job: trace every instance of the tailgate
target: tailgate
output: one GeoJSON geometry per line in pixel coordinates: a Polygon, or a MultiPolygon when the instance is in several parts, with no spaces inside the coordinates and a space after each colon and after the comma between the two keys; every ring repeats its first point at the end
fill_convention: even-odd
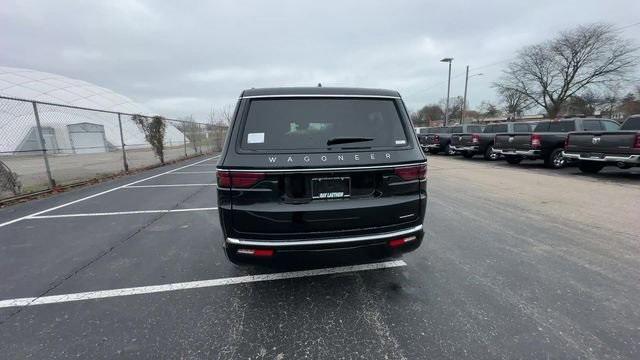
{"type": "Polygon", "coordinates": [[[495,137],[494,149],[509,150],[531,150],[531,134],[504,133],[502,134],[497,134],[495,137]]]}
{"type": "Polygon", "coordinates": [[[400,168],[389,168],[339,171],[267,173],[263,179],[250,189],[232,189],[232,228],[242,237],[260,239],[280,239],[321,236],[326,232],[351,232],[369,229],[394,230],[394,226],[401,225],[414,221],[420,217],[420,179],[405,180],[396,170],[409,167],[400,168]]]}
{"type": "Polygon", "coordinates": [[[464,133],[466,134],[452,134],[451,139],[451,144],[454,146],[467,146],[478,145],[473,143],[472,142],[472,134],[468,134],[464,133]]]}
{"type": "Polygon", "coordinates": [[[639,153],[640,149],[634,149],[637,131],[613,131],[611,132],[577,132],[569,134],[568,146],[565,150],[569,152],[584,152],[610,154],[633,153],[639,153]]]}

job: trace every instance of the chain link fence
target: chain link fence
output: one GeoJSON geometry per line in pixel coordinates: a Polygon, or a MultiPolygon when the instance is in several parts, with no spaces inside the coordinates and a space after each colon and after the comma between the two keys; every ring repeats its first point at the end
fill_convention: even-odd
{"type": "Polygon", "coordinates": [[[120,173],[157,166],[162,164],[195,156],[221,151],[227,130],[225,125],[170,119],[162,117],[69,106],[0,96],[0,202],[14,198],[106,177],[120,173]]]}

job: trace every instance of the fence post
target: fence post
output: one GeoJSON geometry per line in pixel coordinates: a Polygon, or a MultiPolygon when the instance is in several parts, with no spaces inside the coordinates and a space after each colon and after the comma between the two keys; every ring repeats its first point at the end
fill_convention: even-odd
{"type": "Polygon", "coordinates": [[[183,137],[184,149],[185,159],[187,156],[187,152],[186,135],[186,123],[183,122],[182,125],[183,133],[183,137]]]}
{"type": "Polygon", "coordinates": [[[118,117],[119,129],[121,144],[122,151],[122,155],[124,171],[127,172],[129,170],[127,161],[126,156],[125,145],[123,136],[123,132],[121,118],[121,113],[118,113],[118,117]]]}
{"type": "Polygon", "coordinates": [[[46,144],[44,140],[43,134],[36,102],[32,101],[34,113],[37,129],[38,137],[44,161],[48,180],[49,189],[53,190],[55,186],[55,181],[52,177],[50,166],[48,159],[47,153],[46,144]]]}

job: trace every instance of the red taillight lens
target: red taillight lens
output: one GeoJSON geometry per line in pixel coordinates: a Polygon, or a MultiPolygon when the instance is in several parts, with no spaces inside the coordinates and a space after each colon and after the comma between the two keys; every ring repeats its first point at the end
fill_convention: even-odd
{"type": "Polygon", "coordinates": [[[472,134],[472,143],[476,144],[479,143],[479,138],[480,138],[479,134],[472,134]]]}
{"type": "Polygon", "coordinates": [[[407,181],[414,180],[422,180],[426,179],[427,173],[427,164],[420,164],[422,165],[403,167],[395,168],[394,170],[395,174],[403,180],[407,181]]]}
{"type": "Polygon", "coordinates": [[[216,175],[217,177],[217,186],[223,188],[229,188],[231,185],[231,177],[229,172],[223,171],[217,171],[216,175]]]}
{"type": "Polygon", "coordinates": [[[237,252],[239,254],[252,256],[259,257],[270,257],[274,255],[274,250],[270,249],[238,249],[237,252]]]}
{"type": "Polygon", "coordinates": [[[565,150],[567,148],[569,143],[569,139],[570,135],[566,135],[568,136],[565,139],[564,146],[565,150]]]}
{"type": "Polygon", "coordinates": [[[441,141],[440,140],[439,136],[437,134],[435,137],[434,135],[434,140],[437,142],[441,141]]]}
{"type": "Polygon", "coordinates": [[[217,174],[217,183],[218,187],[225,188],[248,188],[254,185],[260,181],[265,178],[265,174],[256,172],[240,172],[218,171],[217,174]]]}
{"type": "Polygon", "coordinates": [[[541,145],[541,135],[539,134],[532,134],[531,137],[531,148],[539,148],[541,145]]]}
{"type": "Polygon", "coordinates": [[[407,237],[395,239],[390,240],[389,243],[388,243],[391,248],[395,248],[400,247],[404,245],[409,242],[416,240],[416,236],[410,236],[408,237],[407,237]]]}
{"type": "Polygon", "coordinates": [[[640,148],[640,134],[636,134],[635,142],[634,144],[634,148],[640,148]]]}

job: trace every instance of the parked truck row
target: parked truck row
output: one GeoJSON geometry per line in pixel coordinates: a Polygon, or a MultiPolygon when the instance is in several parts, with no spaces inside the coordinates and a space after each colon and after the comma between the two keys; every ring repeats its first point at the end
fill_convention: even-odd
{"type": "Polygon", "coordinates": [[[447,155],[459,154],[468,159],[480,154],[485,160],[505,159],[509,164],[518,164],[523,160],[535,160],[542,159],[547,167],[554,169],[562,168],[571,163],[577,163],[580,170],[586,173],[596,173],[606,166],[616,166],[622,169],[640,166],[640,114],[629,117],[622,125],[613,120],[598,118],[573,118],[532,122],[509,122],[484,125],[472,124],[420,129],[418,137],[423,150],[432,154],[443,153],[447,155]]]}

